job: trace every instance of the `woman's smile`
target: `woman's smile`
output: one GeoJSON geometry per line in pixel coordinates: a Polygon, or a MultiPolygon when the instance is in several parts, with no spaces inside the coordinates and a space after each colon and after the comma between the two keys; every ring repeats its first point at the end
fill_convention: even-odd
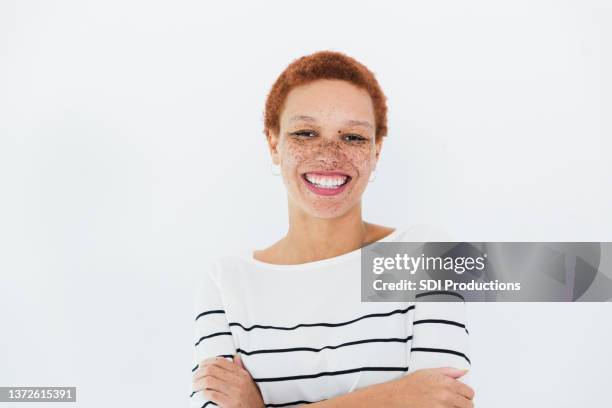
{"type": "Polygon", "coordinates": [[[302,179],[309,190],[316,194],[328,196],[340,194],[343,190],[344,191],[352,179],[352,177],[345,173],[336,171],[315,171],[311,172],[302,173],[302,179]]]}

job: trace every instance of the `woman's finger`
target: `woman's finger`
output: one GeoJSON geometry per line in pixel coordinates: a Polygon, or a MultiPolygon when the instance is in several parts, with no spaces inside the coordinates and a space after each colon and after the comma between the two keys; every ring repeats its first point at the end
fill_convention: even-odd
{"type": "Polygon", "coordinates": [[[239,354],[235,354],[233,357],[233,362],[239,366],[241,368],[246,370],[246,369],[239,354]]]}
{"type": "Polygon", "coordinates": [[[201,361],[200,365],[199,363],[199,367],[200,367],[211,364],[223,364],[223,362],[227,362],[232,363],[225,358],[226,357],[218,356],[214,356],[216,357],[211,357],[201,361]]]}
{"type": "Polygon", "coordinates": [[[214,357],[209,359],[203,360],[199,367],[194,371],[193,376],[194,379],[201,378],[204,374],[204,369],[207,367],[214,366],[220,369],[222,369],[238,375],[237,368],[233,363],[228,361],[221,357],[214,357]]]}
{"type": "Polygon", "coordinates": [[[227,395],[228,396],[232,393],[235,387],[231,384],[212,376],[206,376],[201,378],[194,383],[194,391],[207,390],[213,390],[227,395]]]}
{"type": "Polygon", "coordinates": [[[236,372],[238,368],[234,362],[222,357],[221,358],[217,358],[212,360],[211,364],[219,366],[221,368],[225,369],[229,371],[236,372]]]}
{"type": "Polygon", "coordinates": [[[452,389],[458,394],[470,400],[474,398],[475,393],[473,389],[469,386],[465,384],[460,381],[454,381],[453,384],[452,389]]]}
{"type": "Polygon", "coordinates": [[[473,401],[461,395],[457,394],[454,400],[453,399],[454,407],[459,408],[474,408],[474,406],[473,401]]]}
{"type": "Polygon", "coordinates": [[[214,402],[218,406],[223,407],[227,407],[231,406],[231,401],[230,397],[223,393],[213,390],[206,390],[206,388],[203,392],[205,398],[210,401],[214,402]]]}
{"type": "Polygon", "coordinates": [[[216,364],[207,364],[203,366],[198,368],[194,373],[193,380],[195,381],[206,376],[211,376],[230,383],[237,383],[240,378],[240,374],[236,372],[225,369],[216,364]]]}

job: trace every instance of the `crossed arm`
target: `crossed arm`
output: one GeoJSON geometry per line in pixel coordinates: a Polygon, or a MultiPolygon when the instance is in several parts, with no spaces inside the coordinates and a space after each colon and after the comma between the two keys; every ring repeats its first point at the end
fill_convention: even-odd
{"type": "MultiPolygon", "coordinates": [[[[470,366],[468,332],[466,326],[465,304],[461,302],[416,302],[413,318],[413,333],[408,374],[398,379],[361,388],[349,393],[311,404],[312,408],[361,407],[379,406],[405,408],[473,408],[474,391],[465,381],[465,375],[470,366]]],[[[220,406],[224,408],[236,408],[240,407],[259,408],[265,406],[261,393],[238,355],[215,283],[210,274],[206,274],[199,284],[195,305],[196,316],[195,329],[194,361],[190,402],[191,408],[201,408],[211,406],[220,406]]]]}

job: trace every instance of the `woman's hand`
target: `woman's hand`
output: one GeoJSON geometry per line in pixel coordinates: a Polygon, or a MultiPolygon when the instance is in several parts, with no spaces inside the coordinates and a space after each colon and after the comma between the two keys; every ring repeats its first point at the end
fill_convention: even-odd
{"type": "Polygon", "coordinates": [[[457,380],[468,371],[449,367],[421,369],[395,380],[368,386],[340,396],[314,403],[309,407],[318,408],[343,408],[347,407],[356,408],[382,407],[389,408],[474,408],[473,400],[474,392],[471,387],[457,380]]]}
{"type": "Polygon", "coordinates": [[[430,408],[473,408],[474,391],[471,387],[457,380],[468,371],[449,367],[421,369],[399,379],[388,383],[389,407],[430,408]]]}
{"type": "Polygon", "coordinates": [[[202,362],[194,373],[193,380],[193,390],[198,391],[203,390],[206,399],[214,402],[222,408],[261,408],[265,406],[259,389],[244,366],[239,356],[235,354],[233,362],[231,362],[222,357],[215,357],[204,360],[202,362]]]}

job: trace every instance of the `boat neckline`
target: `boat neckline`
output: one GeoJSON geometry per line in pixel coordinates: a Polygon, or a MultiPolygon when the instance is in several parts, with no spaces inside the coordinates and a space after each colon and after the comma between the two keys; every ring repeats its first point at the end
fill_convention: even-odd
{"type": "Polygon", "coordinates": [[[297,264],[275,264],[262,261],[255,258],[252,250],[246,250],[240,255],[252,264],[270,269],[285,270],[297,270],[308,269],[337,264],[359,256],[363,248],[382,242],[386,242],[394,240],[404,230],[400,228],[395,228],[392,232],[380,239],[367,244],[362,247],[334,257],[297,264]]]}

